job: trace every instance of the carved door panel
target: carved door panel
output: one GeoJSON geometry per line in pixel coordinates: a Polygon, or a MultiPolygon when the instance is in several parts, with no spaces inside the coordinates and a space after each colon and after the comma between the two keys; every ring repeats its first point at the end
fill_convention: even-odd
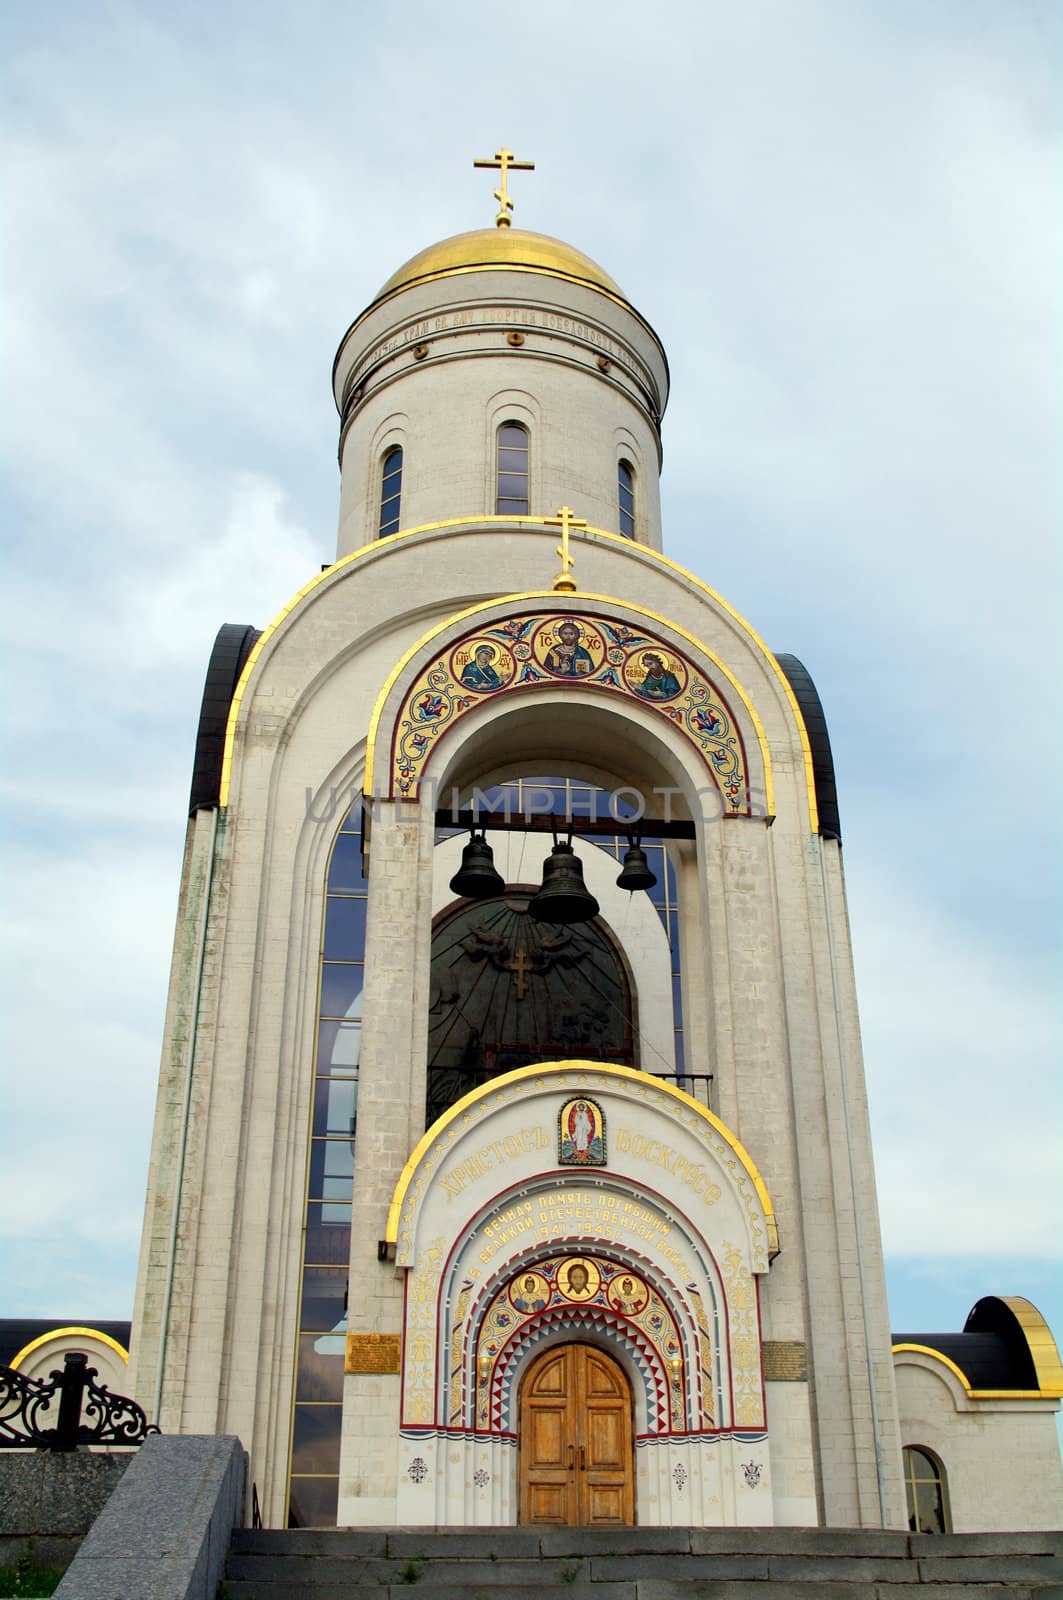
{"type": "Polygon", "coordinates": [[[575,1344],[551,1348],[533,1364],[522,1386],[520,1406],[520,1515],[522,1523],[589,1526],[619,1526],[633,1523],[634,1501],[631,1394],[626,1378],[615,1362],[594,1347],[575,1344]]]}
{"type": "Polygon", "coordinates": [[[578,1512],[579,1525],[607,1526],[630,1525],[633,1520],[633,1466],[631,1396],[627,1379],[615,1362],[593,1347],[575,1346],[581,1354],[583,1409],[577,1477],[580,1504],[578,1512]]]}
{"type": "Polygon", "coordinates": [[[572,1345],[549,1350],[535,1362],[522,1387],[520,1428],[521,1470],[521,1521],[525,1523],[575,1525],[577,1521],[577,1489],[575,1469],[575,1444],[572,1424],[577,1408],[576,1371],[572,1345]]]}

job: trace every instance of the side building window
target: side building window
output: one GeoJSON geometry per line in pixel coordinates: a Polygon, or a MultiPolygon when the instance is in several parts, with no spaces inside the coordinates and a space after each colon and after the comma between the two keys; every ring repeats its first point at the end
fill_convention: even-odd
{"type": "Polygon", "coordinates": [[[387,451],[382,464],[378,536],[382,537],[399,530],[403,459],[403,449],[397,446],[387,451]]]}
{"type": "Polygon", "coordinates": [[[619,531],[624,536],[634,540],[635,531],[634,472],[629,462],[622,460],[618,463],[618,491],[619,531]]]}
{"type": "Polygon", "coordinates": [[[951,1524],[948,1506],[946,1476],[943,1464],[924,1447],[907,1446],[903,1450],[903,1463],[910,1531],[922,1533],[940,1534],[949,1532],[951,1524]]]}
{"type": "Polygon", "coordinates": [[[529,473],[530,443],[528,430],[522,424],[510,421],[500,426],[497,436],[497,472],[496,515],[527,515],[529,511],[529,473]]]}

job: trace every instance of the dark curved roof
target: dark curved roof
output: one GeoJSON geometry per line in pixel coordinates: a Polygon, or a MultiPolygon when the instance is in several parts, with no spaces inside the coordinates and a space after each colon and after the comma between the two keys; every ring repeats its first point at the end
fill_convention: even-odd
{"type": "Polygon", "coordinates": [[[1036,1391],[1041,1385],[1027,1334],[1011,1306],[1002,1298],[988,1295],[977,1302],[967,1317],[963,1331],[959,1333],[904,1333],[892,1335],[893,1344],[919,1344],[939,1352],[957,1365],[964,1374],[971,1389],[1036,1391]]]}
{"type": "Polygon", "coordinates": [[[242,670],[260,632],[250,625],[225,624],[218,631],[209,662],[204,688],[197,734],[189,806],[189,816],[202,808],[210,809],[218,805],[226,725],[234,692],[242,670]]]}
{"type": "Polygon", "coordinates": [[[819,835],[825,838],[841,841],[840,822],[834,765],[828,729],[821,701],[811,676],[799,658],[789,654],[776,654],[776,659],[790,684],[802,713],[810,743],[819,820],[819,835]]]}
{"type": "Polygon", "coordinates": [[[64,1327],[77,1327],[88,1328],[107,1335],[128,1350],[131,1326],[130,1321],[98,1320],[87,1320],[83,1317],[53,1318],[0,1318],[0,1365],[7,1365],[16,1354],[35,1339],[64,1327]]]}
{"type": "Polygon", "coordinates": [[[1010,1348],[1006,1340],[997,1333],[905,1333],[892,1335],[893,1342],[919,1344],[940,1352],[961,1369],[971,1389],[1009,1389],[1030,1390],[1038,1387],[1027,1348],[1024,1361],[1010,1348]]]}

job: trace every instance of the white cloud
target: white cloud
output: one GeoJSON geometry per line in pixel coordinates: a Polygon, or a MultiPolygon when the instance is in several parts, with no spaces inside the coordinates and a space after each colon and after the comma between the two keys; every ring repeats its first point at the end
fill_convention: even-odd
{"type": "Polygon", "coordinates": [[[866,865],[850,891],[866,1065],[876,1134],[875,1151],[885,1248],[897,1257],[1063,1256],[1063,1199],[1058,1181],[1063,1149],[1059,1135],[1058,1094],[1049,1090],[1061,1042],[1058,1009],[1052,997],[1014,956],[996,946],[995,930],[974,928],[946,915],[916,884],[904,882],[885,857],[866,865]]]}

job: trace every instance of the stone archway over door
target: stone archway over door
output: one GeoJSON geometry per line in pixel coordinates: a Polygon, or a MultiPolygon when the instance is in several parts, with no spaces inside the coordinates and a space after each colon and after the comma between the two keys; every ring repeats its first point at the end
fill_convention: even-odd
{"type": "Polygon", "coordinates": [[[522,1385],[520,1403],[520,1521],[525,1524],[613,1527],[634,1523],[634,1476],[632,1398],[628,1380],[616,1362],[595,1347],[577,1343],[551,1347],[533,1363],[522,1385]]]}

